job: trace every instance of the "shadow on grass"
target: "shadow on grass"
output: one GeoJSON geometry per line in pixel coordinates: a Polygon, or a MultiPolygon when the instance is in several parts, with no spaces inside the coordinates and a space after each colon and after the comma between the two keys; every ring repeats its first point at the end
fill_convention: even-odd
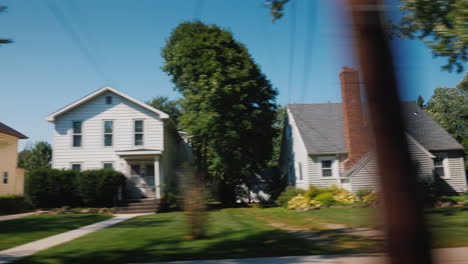
{"type": "Polygon", "coordinates": [[[468,211],[468,207],[466,206],[464,207],[455,207],[439,208],[435,208],[426,210],[425,214],[440,214],[446,216],[453,216],[463,211],[468,211]]]}
{"type": "MultiPolygon", "coordinates": [[[[104,263],[134,263],[164,261],[203,260],[217,259],[248,258],[328,254],[347,254],[361,252],[369,247],[368,246],[353,248],[338,248],[331,243],[325,245],[315,242],[293,237],[289,234],[281,230],[259,231],[251,235],[245,235],[245,231],[231,231],[215,233],[204,239],[193,241],[186,240],[181,237],[159,237],[155,233],[155,238],[136,244],[128,243],[128,246],[119,246],[112,248],[104,246],[97,248],[62,247],[50,252],[46,252],[20,260],[13,263],[27,263],[31,264],[46,263],[104,263]]],[[[350,238],[350,236],[337,234],[331,240],[342,241],[350,238]]]]}
{"type": "Polygon", "coordinates": [[[103,215],[99,215],[95,214],[89,215],[78,214],[76,215],[47,215],[33,216],[10,220],[0,222],[0,228],[2,234],[14,234],[27,233],[58,230],[69,229],[74,229],[80,227],[84,225],[91,224],[96,222],[105,220],[110,218],[103,215]]]}

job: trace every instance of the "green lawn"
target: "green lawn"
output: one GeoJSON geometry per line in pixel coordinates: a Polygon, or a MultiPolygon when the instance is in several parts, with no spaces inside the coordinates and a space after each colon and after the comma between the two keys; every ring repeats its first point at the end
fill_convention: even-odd
{"type": "Polygon", "coordinates": [[[338,235],[325,242],[306,240],[272,227],[265,222],[265,220],[254,217],[242,209],[226,209],[210,212],[208,231],[208,237],[200,240],[186,240],[187,233],[184,216],[182,212],[167,213],[137,217],[113,226],[82,237],[75,240],[44,251],[29,257],[15,263],[105,263],[126,263],[204,259],[216,259],[300,255],[369,252],[376,251],[376,242],[371,240],[347,235],[338,235]]]}
{"type": "Polygon", "coordinates": [[[45,215],[29,216],[17,219],[4,221],[0,221],[0,250],[2,250],[13,247],[33,241],[77,228],[100,221],[111,218],[111,215],[97,214],[68,214],[66,215],[45,215]]]}

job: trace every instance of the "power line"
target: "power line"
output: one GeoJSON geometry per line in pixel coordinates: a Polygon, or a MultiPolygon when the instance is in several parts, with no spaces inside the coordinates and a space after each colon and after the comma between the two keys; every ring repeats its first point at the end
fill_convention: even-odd
{"type": "Polygon", "coordinates": [[[82,53],[88,62],[94,69],[97,74],[106,84],[110,84],[109,80],[104,73],[99,67],[97,62],[91,53],[89,48],[81,38],[79,34],[76,31],[71,25],[63,11],[59,8],[53,0],[49,0],[45,2],[47,6],[59,23],[70,37],[72,41],[78,48],[82,53]]]}
{"type": "Polygon", "coordinates": [[[289,61],[288,84],[288,103],[291,103],[291,98],[293,90],[292,84],[293,84],[294,63],[295,51],[295,46],[296,24],[296,1],[292,1],[292,11],[290,27],[290,48],[289,52],[290,56],[289,61]]]}
{"type": "Polygon", "coordinates": [[[305,49],[304,60],[304,65],[303,80],[301,92],[301,98],[305,98],[306,92],[308,88],[310,77],[311,56],[312,52],[314,28],[313,26],[316,24],[317,19],[317,10],[318,6],[316,0],[312,0],[314,1],[309,1],[309,17],[305,19],[309,22],[307,23],[306,36],[305,49]]]}

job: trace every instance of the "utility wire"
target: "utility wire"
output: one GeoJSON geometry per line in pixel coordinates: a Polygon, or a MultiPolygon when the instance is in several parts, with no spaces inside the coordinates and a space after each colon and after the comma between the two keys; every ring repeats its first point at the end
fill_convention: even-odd
{"type": "Polygon", "coordinates": [[[310,87],[309,86],[311,62],[312,58],[311,57],[313,46],[314,25],[316,24],[317,18],[317,10],[318,6],[317,4],[317,0],[313,0],[308,2],[310,7],[308,8],[309,16],[305,18],[307,22],[306,37],[305,48],[304,61],[304,65],[303,80],[301,92],[301,99],[304,99],[307,93],[307,91],[310,87]]]}
{"type": "Polygon", "coordinates": [[[97,62],[91,53],[89,48],[81,38],[79,34],[76,31],[71,25],[63,11],[59,8],[53,0],[49,0],[44,2],[55,17],[59,23],[70,37],[73,43],[77,46],[84,56],[88,62],[94,69],[97,74],[106,84],[110,84],[109,80],[104,73],[99,67],[97,62]]]}
{"type": "Polygon", "coordinates": [[[292,10],[290,28],[290,45],[289,56],[290,54],[289,61],[288,83],[288,88],[287,92],[288,96],[288,103],[291,103],[291,98],[293,90],[293,86],[292,88],[293,82],[294,65],[295,51],[295,46],[296,24],[296,8],[297,10],[296,3],[298,1],[292,1],[292,10]]]}

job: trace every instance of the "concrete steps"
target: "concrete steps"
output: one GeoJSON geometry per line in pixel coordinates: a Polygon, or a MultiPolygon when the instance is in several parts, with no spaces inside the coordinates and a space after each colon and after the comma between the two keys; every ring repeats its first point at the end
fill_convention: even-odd
{"type": "Polygon", "coordinates": [[[159,199],[149,198],[145,199],[129,200],[127,206],[123,207],[119,207],[116,209],[116,213],[121,214],[125,214],[146,213],[155,213],[158,207],[159,203],[159,199]]]}

